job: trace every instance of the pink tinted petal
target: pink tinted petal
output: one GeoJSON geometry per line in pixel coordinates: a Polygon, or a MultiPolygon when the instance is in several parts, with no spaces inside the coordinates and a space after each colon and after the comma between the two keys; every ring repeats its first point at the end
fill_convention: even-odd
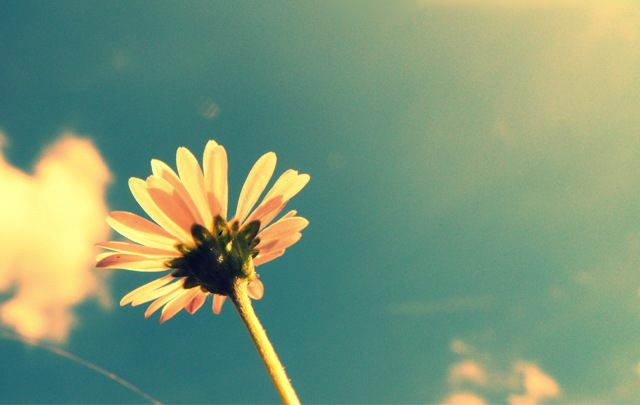
{"type": "Polygon", "coordinates": [[[283,201],[287,202],[303,188],[308,183],[310,178],[308,174],[304,174],[298,175],[298,172],[294,170],[287,170],[278,180],[264,198],[266,200],[279,195],[283,196],[283,201]]]}
{"type": "Polygon", "coordinates": [[[267,254],[259,255],[254,259],[253,258],[253,262],[254,266],[258,266],[266,263],[276,258],[281,256],[285,253],[285,249],[284,249],[277,251],[273,251],[267,254]]]}
{"type": "Polygon", "coordinates": [[[257,300],[261,299],[263,297],[264,291],[264,287],[262,282],[257,278],[256,279],[255,279],[247,286],[248,290],[248,294],[250,298],[257,300]]]}
{"type": "Polygon", "coordinates": [[[124,253],[138,254],[147,256],[164,257],[176,257],[180,254],[174,249],[163,249],[117,241],[109,241],[107,242],[97,243],[95,246],[112,250],[124,253]]]}
{"type": "Polygon", "coordinates": [[[150,259],[145,256],[126,254],[113,251],[111,255],[106,256],[96,263],[95,268],[115,268],[138,271],[145,271],[149,272],[160,271],[166,271],[168,268],[163,264],[167,261],[166,258],[156,259],[158,258],[150,259]]]}
{"type": "Polygon", "coordinates": [[[298,232],[305,228],[309,223],[309,221],[301,217],[290,218],[282,219],[267,228],[258,235],[262,243],[267,243],[273,239],[281,239],[298,232]]]}
{"type": "Polygon", "coordinates": [[[194,314],[204,303],[208,294],[201,291],[198,292],[200,293],[196,295],[191,301],[191,302],[186,305],[185,308],[190,314],[194,314]]]}
{"type": "Polygon", "coordinates": [[[193,289],[185,290],[183,293],[172,300],[163,308],[160,319],[160,325],[166,321],[172,317],[185,307],[198,293],[199,289],[191,288],[193,289]]]}
{"type": "Polygon", "coordinates": [[[174,284],[178,284],[176,289],[169,293],[168,293],[154,301],[147,309],[145,313],[145,318],[148,318],[152,314],[158,309],[174,298],[186,291],[187,290],[182,289],[182,282],[174,284]]]}
{"type": "MultiPolygon", "coordinates": [[[[260,219],[260,227],[261,231],[265,227],[270,224],[273,219],[282,211],[286,205],[288,201],[284,201],[278,208],[269,212],[264,214],[260,219]]],[[[282,197],[278,196],[278,200],[282,197]]]]}
{"type": "Polygon", "coordinates": [[[183,279],[178,279],[178,281],[161,287],[154,290],[149,290],[145,292],[140,294],[132,300],[132,306],[137,306],[139,305],[166,295],[175,291],[182,288],[184,281],[183,279]]]}
{"type": "MultiPolygon", "coordinates": [[[[249,216],[245,222],[248,223],[257,220],[261,222],[261,229],[265,217],[270,216],[275,212],[281,210],[283,203],[281,195],[267,201],[263,201],[253,213],[249,216]]],[[[276,213],[272,216],[275,217],[276,213]]]]}
{"type": "Polygon", "coordinates": [[[207,192],[208,203],[213,217],[220,215],[226,220],[227,216],[228,192],[228,182],[227,177],[228,165],[226,151],[222,146],[217,145],[214,141],[210,141],[205,149],[204,162],[204,168],[205,184],[207,192]],[[209,147],[214,144],[217,146],[209,147]]]}
{"type": "Polygon", "coordinates": [[[212,217],[207,198],[203,173],[197,160],[193,154],[187,149],[182,147],[177,150],[177,167],[182,181],[196,205],[201,218],[198,222],[209,229],[212,223],[212,217]]]}
{"type": "Polygon", "coordinates": [[[163,286],[173,280],[173,276],[169,275],[164,276],[164,277],[157,279],[142,286],[132,291],[126,295],[121,299],[120,303],[121,307],[130,303],[139,296],[147,293],[163,286]]]}
{"type": "Polygon", "coordinates": [[[134,178],[130,178],[129,185],[132,193],[139,204],[154,221],[177,239],[183,241],[188,241],[190,238],[190,234],[186,232],[173,221],[169,218],[167,214],[161,210],[151,197],[148,190],[148,186],[146,182],[140,179],[134,178]]]}
{"type": "Polygon", "coordinates": [[[256,246],[260,253],[267,254],[273,251],[277,251],[283,249],[285,249],[296,243],[301,237],[301,233],[295,233],[295,234],[287,236],[281,239],[273,239],[263,244],[262,241],[256,246]]]}
{"type": "Polygon", "coordinates": [[[297,212],[296,210],[292,210],[283,216],[279,221],[282,220],[293,217],[297,214],[297,212]]]}
{"type": "Polygon", "coordinates": [[[282,186],[283,186],[292,179],[296,177],[299,173],[295,170],[289,169],[282,174],[267,194],[263,200],[267,200],[277,194],[280,190],[282,186]]]}
{"type": "Polygon", "coordinates": [[[192,196],[176,173],[166,164],[164,162],[154,159],[151,163],[154,176],[161,178],[169,183],[188,207],[193,216],[202,224],[204,224],[201,214],[192,196]]]}
{"type": "MultiPolygon", "coordinates": [[[[210,163],[208,160],[211,156],[210,155],[213,150],[218,146],[217,142],[213,140],[209,140],[206,145],[204,154],[203,159],[203,165],[206,166],[210,163]]],[[[205,176],[206,178],[206,174],[205,172],[205,176]]]]}
{"type": "Polygon", "coordinates": [[[104,258],[108,256],[109,256],[115,252],[109,251],[105,252],[102,252],[96,256],[95,260],[98,262],[102,260],[104,258]]]}
{"type": "Polygon", "coordinates": [[[153,223],[143,218],[128,212],[116,211],[109,214],[106,219],[111,227],[123,236],[135,242],[154,247],[168,249],[172,249],[178,239],[164,229],[153,223]]]}
{"type": "MultiPolygon", "coordinates": [[[[270,191],[271,197],[265,197],[265,201],[269,198],[282,198],[282,205],[277,209],[263,215],[260,220],[261,222],[261,228],[263,228],[271,222],[280,212],[286,205],[288,201],[304,187],[309,182],[309,176],[305,174],[288,178],[288,181],[277,188],[275,187],[270,191]]],[[[294,170],[293,173],[298,174],[294,170]]]]}
{"type": "Polygon", "coordinates": [[[261,229],[268,225],[281,211],[286,205],[290,198],[300,191],[309,181],[309,176],[305,174],[291,178],[276,191],[271,198],[276,199],[274,198],[282,199],[282,203],[280,207],[262,215],[260,219],[261,225],[261,229]]]}
{"type": "Polygon", "coordinates": [[[276,161],[276,156],[273,152],[269,152],[260,158],[253,167],[248,176],[241,191],[235,218],[241,225],[244,220],[255,204],[264,190],[270,179],[275,169],[276,161]]]}
{"type": "Polygon", "coordinates": [[[213,305],[213,312],[216,314],[220,314],[222,306],[226,298],[226,296],[218,295],[219,294],[214,294],[213,305]]]}
{"type": "Polygon", "coordinates": [[[283,188],[282,192],[284,197],[282,198],[287,202],[289,200],[305,187],[308,183],[311,177],[307,174],[303,174],[298,176],[293,180],[289,181],[283,188]]]}
{"type": "Polygon", "coordinates": [[[166,181],[155,176],[149,176],[147,179],[147,186],[150,197],[157,206],[170,220],[181,228],[186,234],[190,234],[191,226],[197,222],[189,208],[172,186],[166,181]]]}

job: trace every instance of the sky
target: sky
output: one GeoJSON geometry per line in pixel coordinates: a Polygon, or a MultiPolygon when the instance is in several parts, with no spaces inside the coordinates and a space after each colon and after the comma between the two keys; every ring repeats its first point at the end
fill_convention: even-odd
{"type": "Polygon", "coordinates": [[[157,313],[145,320],[146,305],[119,307],[120,298],[158,275],[94,267],[95,243],[119,238],[104,221],[109,211],[127,211],[145,216],[128,189],[128,178],[150,176],[152,158],[174,167],[177,147],[187,147],[199,160],[209,139],[225,146],[229,161],[229,206],[234,208],[246,175],[263,153],[277,153],[276,177],[290,168],[310,175],[310,183],[287,205],[310,222],[301,239],[280,258],[257,268],[266,295],[253,306],[303,403],[559,404],[564,403],[638,403],[640,393],[640,4],[630,1],[427,0],[225,1],[0,1],[0,262],[0,403],[145,403],[145,399],[109,378],[63,356],[7,337],[13,332],[66,351],[107,370],[164,403],[276,403],[280,401],[233,306],[227,303],[219,316],[212,313],[210,302],[192,316],[184,310],[160,326],[157,313]]]}

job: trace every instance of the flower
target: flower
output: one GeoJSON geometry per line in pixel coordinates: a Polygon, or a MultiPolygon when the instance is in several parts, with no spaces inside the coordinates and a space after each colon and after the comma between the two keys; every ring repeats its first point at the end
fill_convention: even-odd
{"type": "Polygon", "coordinates": [[[96,268],[117,268],[145,272],[174,271],[134,290],[121,299],[120,305],[137,305],[154,300],[145,313],[146,318],[163,306],[160,323],[169,319],[184,308],[192,314],[202,306],[208,295],[213,295],[213,312],[219,314],[223,303],[234,282],[241,280],[248,283],[248,295],[254,299],[261,299],[264,289],[253,268],[280,256],[301,237],[300,231],[308,225],[308,220],[295,216],[297,211],[290,211],[273,224],[268,226],[287,204],[309,181],[309,175],[288,170],[282,174],[255,210],[251,212],[272,176],[276,166],[276,155],[272,152],[266,154],[257,161],[250,172],[241,191],[235,216],[227,222],[228,185],[227,180],[227,157],[225,149],[212,140],[206,146],[203,160],[204,174],[195,156],[183,146],[177,150],[177,165],[179,176],[166,164],[152,159],[152,174],[146,181],[131,177],[129,184],[132,194],[143,209],[157,224],[129,212],[116,211],[109,214],[106,220],[112,228],[135,243],[111,241],[95,245],[110,250],[97,256],[96,268]]]}

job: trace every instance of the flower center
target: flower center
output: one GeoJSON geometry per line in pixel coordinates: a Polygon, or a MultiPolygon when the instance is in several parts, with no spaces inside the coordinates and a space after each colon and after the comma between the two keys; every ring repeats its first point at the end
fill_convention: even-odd
{"type": "Polygon", "coordinates": [[[256,276],[253,264],[253,259],[258,253],[256,247],[260,240],[256,236],[260,227],[260,221],[255,221],[245,224],[240,230],[238,221],[226,222],[221,216],[217,216],[214,220],[212,232],[200,224],[193,224],[191,228],[194,244],[179,243],[175,246],[182,256],[171,260],[165,263],[170,268],[175,269],[171,275],[175,277],[186,277],[184,288],[189,289],[199,286],[203,292],[228,296],[233,290],[234,283],[239,279],[249,282],[253,281],[256,276]]]}

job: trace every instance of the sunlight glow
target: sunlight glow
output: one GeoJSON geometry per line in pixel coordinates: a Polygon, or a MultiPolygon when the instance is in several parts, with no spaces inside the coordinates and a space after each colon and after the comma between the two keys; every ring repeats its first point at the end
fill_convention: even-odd
{"type": "Polygon", "coordinates": [[[620,0],[610,0],[606,1],[602,0],[453,0],[417,0],[417,6],[437,5],[458,6],[500,7],[519,8],[549,9],[568,8],[582,8],[590,6],[597,6],[605,4],[616,6],[622,5],[630,3],[630,1],[620,0]]]}

